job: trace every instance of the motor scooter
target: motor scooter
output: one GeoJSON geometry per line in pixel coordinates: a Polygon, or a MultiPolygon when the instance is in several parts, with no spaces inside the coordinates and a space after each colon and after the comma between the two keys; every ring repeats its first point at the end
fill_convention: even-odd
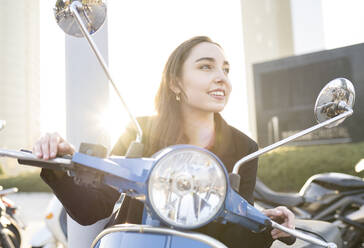
{"type": "MultiPolygon", "coordinates": [[[[225,167],[216,155],[205,149],[190,145],[178,145],[166,148],[149,158],[144,158],[132,155],[103,158],[92,155],[98,153],[100,147],[96,145],[88,145],[86,150],[81,144],[81,148],[87,153],[77,152],[70,158],[58,158],[51,160],[42,160],[29,153],[0,149],[0,156],[4,156],[17,158],[20,164],[25,164],[55,170],[64,170],[79,183],[91,187],[97,187],[101,184],[106,184],[133,198],[140,200],[145,204],[145,215],[143,219],[143,225],[116,225],[105,229],[95,240],[92,247],[143,247],[147,244],[152,244],[152,247],[184,247],[188,245],[195,247],[225,247],[222,243],[208,236],[188,231],[214,221],[222,223],[236,223],[256,232],[260,232],[267,228],[277,228],[297,238],[322,247],[338,247],[333,243],[328,243],[328,236],[322,237],[325,241],[295,230],[289,229],[271,220],[251,205],[237,193],[239,182],[238,170],[241,164],[294,139],[290,137],[249,155],[236,162],[232,173],[228,174],[225,167]]],[[[347,103],[353,104],[353,89],[351,83],[344,79],[336,79],[331,82],[322,90],[316,103],[316,116],[320,121],[323,113],[332,113],[332,106],[337,112],[333,117],[306,130],[302,131],[300,136],[324,126],[328,126],[339,123],[352,112],[347,103]],[[346,104],[335,97],[344,95],[348,100],[346,104]],[[329,109],[321,110],[324,105],[330,105],[329,109]],[[339,110],[340,105],[344,107],[345,111],[339,110]],[[331,103],[327,103],[327,98],[331,103]]]]}
{"type": "Polygon", "coordinates": [[[353,114],[352,107],[354,103],[355,93],[352,84],[347,80],[343,78],[336,79],[327,84],[320,93],[315,105],[315,115],[319,124],[251,154],[236,162],[232,173],[228,174],[225,167],[216,155],[205,149],[190,145],[177,145],[165,148],[148,158],[142,158],[143,149],[142,132],[139,124],[129,110],[112,80],[105,63],[90,35],[102,24],[103,16],[106,12],[106,6],[100,1],[64,1],[58,0],[56,6],[56,17],[60,26],[69,34],[77,36],[85,36],[97,58],[121,100],[137,130],[137,138],[130,145],[126,156],[97,157],[98,150],[104,149],[97,145],[81,145],[80,150],[87,152],[77,152],[70,158],[57,158],[45,161],[37,158],[30,153],[0,149],[0,156],[15,157],[19,163],[48,169],[65,171],[76,183],[90,187],[97,187],[102,184],[110,186],[127,195],[144,203],[144,210],[143,221],[141,225],[117,225],[107,228],[99,234],[91,246],[96,248],[107,247],[163,247],[227,247],[212,237],[190,231],[214,221],[221,223],[235,223],[256,232],[260,232],[268,228],[275,228],[288,233],[292,237],[280,239],[287,243],[293,243],[296,238],[321,247],[338,247],[326,237],[317,238],[302,232],[284,227],[269,218],[252,206],[238,194],[240,181],[238,172],[241,165],[257,157],[290,141],[323,127],[330,127],[340,124],[344,119],[353,114]]]}
{"type": "Polygon", "coordinates": [[[57,197],[53,196],[49,203],[47,208],[45,212],[44,222],[44,226],[41,227],[32,237],[30,243],[31,247],[44,248],[67,248],[67,215],[65,210],[63,206],[57,197]]]}

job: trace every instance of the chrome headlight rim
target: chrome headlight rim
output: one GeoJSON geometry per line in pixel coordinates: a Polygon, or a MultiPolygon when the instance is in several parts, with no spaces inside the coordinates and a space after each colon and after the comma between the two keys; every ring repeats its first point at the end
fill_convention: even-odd
{"type": "Polygon", "coordinates": [[[196,229],[201,227],[209,223],[213,220],[220,216],[225,209],[225,203],[229,193],[230,189],[230,183],[228,179],[228,175],[227,170],[224,165],[218,157],[213,153],[203,148],[197,146],[191,145],[174,145],[163,149],[151,157],[153,157],[156,159],[152,169],[149,174],[147,184],[147,193],[146,202],[152,214],[152,216],[156,216],[163,223],[167,226],[170,226],[174,228],[183,230],[192,229],[196,229]],[[155,209],[155,207],[152,203],[151,196],[149,188],[151,175],[161,160],[163,160],[165,157],[177,152],[185,151],[190,150],[204,153],[209,156],[216,161],[219,167],[223,171],[225,178],[225,191],[223,199],[220,205],[215,212],[213,216],[206,220],[196,225],[192,225],[188,226],[181,224],[172,223],[159,214],[155,209]]]}

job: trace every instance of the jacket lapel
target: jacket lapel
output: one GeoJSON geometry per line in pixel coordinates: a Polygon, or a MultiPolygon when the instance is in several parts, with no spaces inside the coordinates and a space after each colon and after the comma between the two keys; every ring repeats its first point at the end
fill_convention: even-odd
{"type": "Polygon", "coordinates": [[[216,113],[214,119],[215,117],[215,143],[212,149],[212,152],[216,154],[220,159],[226,158],[228,156],[232,156],[237,153],[236,152],[236,147],[232,133],[232,129],[231,128],[221,116],[220,114],[216,113]]]}

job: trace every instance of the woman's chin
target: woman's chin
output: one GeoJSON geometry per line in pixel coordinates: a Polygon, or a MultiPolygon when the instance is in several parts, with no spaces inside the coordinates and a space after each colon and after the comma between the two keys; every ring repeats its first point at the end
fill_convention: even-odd
{"type": "Polygon", "coordinates": [[[225,105],[221,106],[217,106],[211,109],[209,110],[214,113],[218,113],[223,111],[225,107],[225,105]]]}

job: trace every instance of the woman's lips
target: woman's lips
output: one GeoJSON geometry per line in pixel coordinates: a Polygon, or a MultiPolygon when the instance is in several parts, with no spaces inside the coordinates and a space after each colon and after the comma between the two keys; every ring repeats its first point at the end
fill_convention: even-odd
{"type": "Polygon", "coordinates": [[[213,90],[208,92],[208,95],[214,98],[215,99],[220,100],[224,100],[225,98],[225,91],[220,89],[216,89],[218,90],[213,90]]]}

